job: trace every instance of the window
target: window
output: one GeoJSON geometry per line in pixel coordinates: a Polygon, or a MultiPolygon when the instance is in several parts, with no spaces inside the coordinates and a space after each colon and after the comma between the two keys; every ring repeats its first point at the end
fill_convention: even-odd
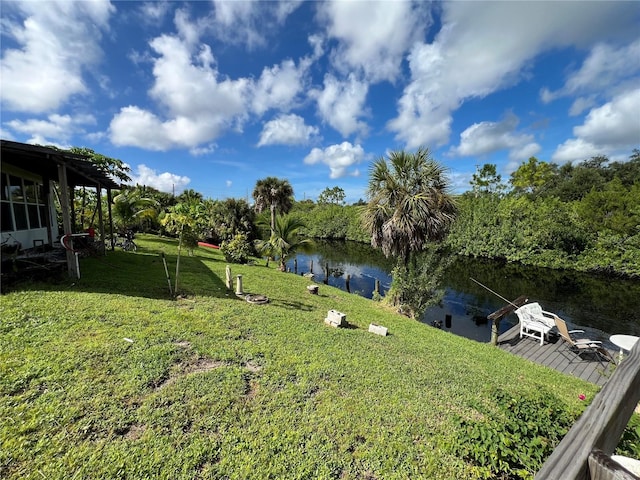
{"type": "Polygon", "coordinates": [[[1,222],[1,231],[4,232],[10,231],[14,231],[12,214],[11,213],[11,207],[9,202],[2,201],[0,204],[1,208],[0,216],[1,222]]]}
{"type": "Polygon", "coordinates": [[[22,179],[13,175],[9,175],[10,193],[10,197],[12,202],[24,202],[24,196],[22,183],[22,179]]]}
{"type": "Polygon", "coordinates": [[[1,232],[14,231],[14,226],[11,205],[9,201],[10,196],[9,192],[9,188],[8,177],[6,174],[1,174],[1,190],[0,203],[1,209],[0,214],[1,228],[1,232]]]}
{"type": "Polygon", "coordinates": [[[41,184],[29,179],[24,179],[14,175],[1,174],[2,184],[1,196],[0,200],[1,206],[1,231],[10,231],[25,230],[39,228],[46,226],[46,217],[44,214],[46,209],[43,192],[43,188],[41,184]]]}

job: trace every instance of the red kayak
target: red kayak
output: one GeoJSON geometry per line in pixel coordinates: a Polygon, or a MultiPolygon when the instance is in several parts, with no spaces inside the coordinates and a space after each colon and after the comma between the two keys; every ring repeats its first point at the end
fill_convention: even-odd
{"type": "Polygon", "coordinates": [[[198,245],[201,246],[210,248],[219,249],[219,246],[203,242],[198,242],[198,245]]]}

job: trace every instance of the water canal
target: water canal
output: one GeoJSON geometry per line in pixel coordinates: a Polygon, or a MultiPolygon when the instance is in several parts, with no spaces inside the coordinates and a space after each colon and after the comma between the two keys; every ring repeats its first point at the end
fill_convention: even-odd
{"type": "MultiPolygon", "coordinates": [[[[556,313],[567,321],[570,327],[582,327],[591,338],[605,340],[612,334],[628,334],[640,336],[640,281],[610,278],[570,271],[559,271],[462,257],[456,259],[447,270],[441,284],[445,296],[439,305],[429,308],[421,320],[428,325],[441,321],[443,330],[481,342],[489,342],[491,325],[482,320],[490,313],[504,306],[505,302],[473,282],[472,277],[509,300],[522,295],[541,304],[544,309],[556,313]],[[445,315],[451,315],[451,328],[446,328],[445,315]]],[[[384,296],[391,282],[390,271],[394,265],[378,251],[365,244],[337,241],[316,241],[311,253],[297,254],[295,265],[293,259],[288,262],[288,268],[293,272],[296,265],[298,274],[309,273],[312,263],[316,283],[326,281],[329,285],[345,289],[348,275],[350,292],[372,298],[376,278],[380,283],[380,291],[384,296]]],[[[512,313],[500,323],[500,334],[517,324],[517,317],[512,313]]]]}

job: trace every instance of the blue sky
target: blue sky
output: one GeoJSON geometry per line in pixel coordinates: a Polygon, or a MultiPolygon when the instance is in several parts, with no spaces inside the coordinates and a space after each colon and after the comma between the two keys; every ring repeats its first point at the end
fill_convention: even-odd
{"type": "Polygon", "coordinates": [[[280,2],[212,1],[184,2],[33,1],[23,2],[1,1],[1,138],[20,142],[88,147],[129,164],[135,181],[169,192],[192,188],[209,198],[248,197],[257,180],[271,175],[290,180],[297,199],[316,198],[325,187],[341,186],[350,202],[364,197],[371,162],[391,150],[429,147],[435,159],[447,166],[455,191],[465,191],[476,166],[494,162],[504,179],[530,156],[557,163],[576,162],[601,154],[623,161],[640,145],[640,2],[425,2],[395,1],[280,2]]]}

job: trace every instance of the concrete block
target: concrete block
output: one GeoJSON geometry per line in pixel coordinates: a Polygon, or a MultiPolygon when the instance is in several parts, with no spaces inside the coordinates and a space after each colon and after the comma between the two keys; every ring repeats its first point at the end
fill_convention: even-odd
{"type": "Polygon", "coordinates": [[[370,324],[368,332],[383,336],[387,336],[388,332],[388,330],[386,327],[374,324],[370,324]]]}
{"type": "Polygon", "coordinates": [[[346,326],[346,314],[339,312],[335,310],[329,310],[325,319],[325,323],[335,327],[346,326]]]}

